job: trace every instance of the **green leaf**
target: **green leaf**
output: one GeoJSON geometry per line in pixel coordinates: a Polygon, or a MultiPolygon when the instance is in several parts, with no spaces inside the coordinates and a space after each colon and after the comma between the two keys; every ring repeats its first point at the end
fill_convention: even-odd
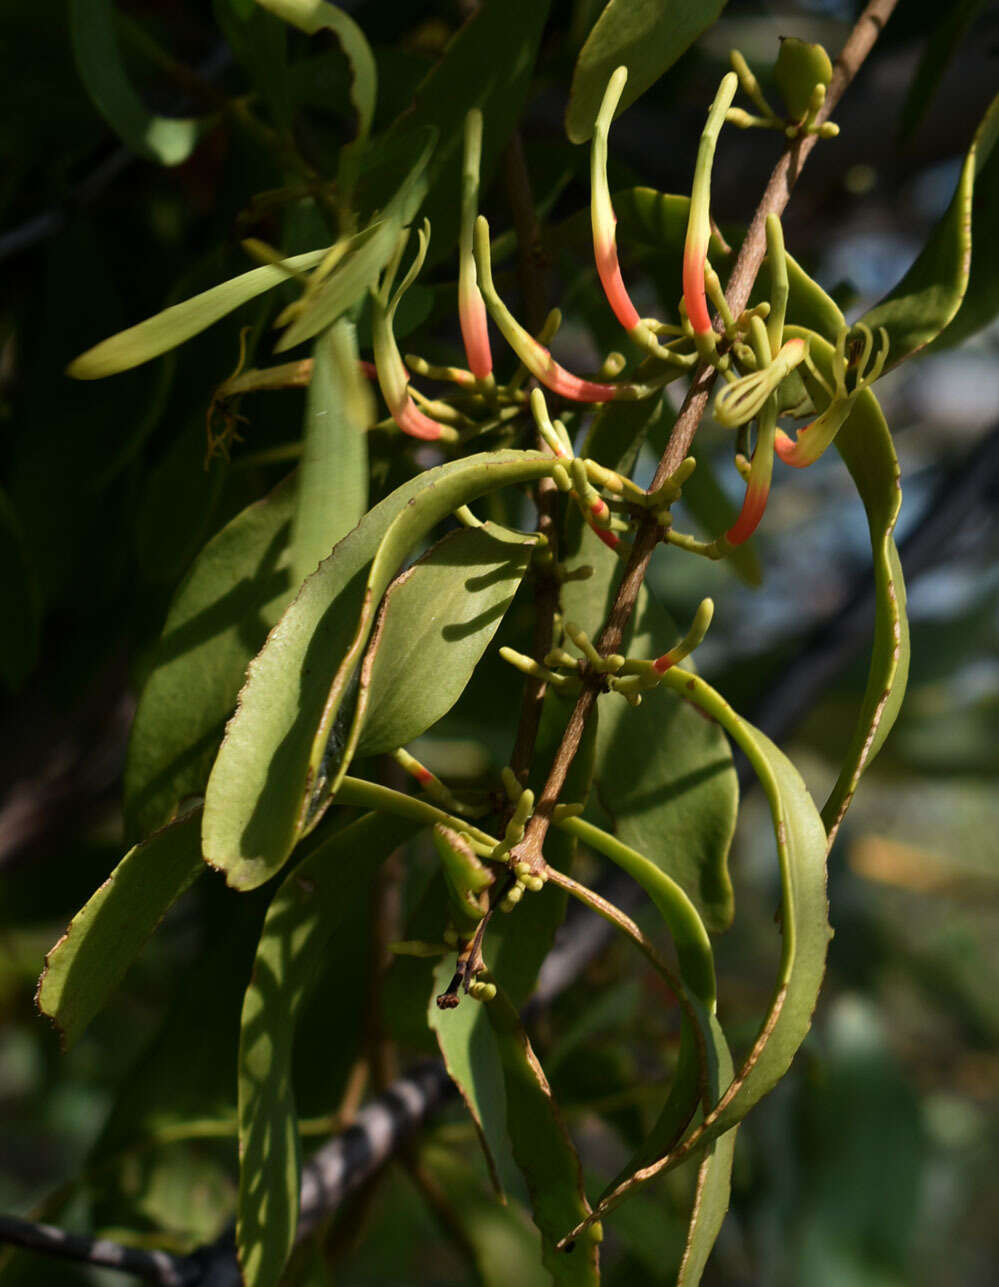
{"type": "MultiPolygon", "coordinates": [[[[822,978],[830,930],[827,919],[826,882],[826,835],[819,813],[792,763],[761,733],[739,717],[723,698],[700,678],[677,666],[665,673],[662,684],[696,704],[720,724],[745,753],[766,794],[772,818],[781,874],[781,955],[771,1001],[752,1048],[723,1094],[677,1148],[669,1146],[664,1154],[611,1188],[594,1211],[594,1218],[604,1215],[639,1185],[687,1160],[737,1125],[751,1109],[784,1076],[809,1029],[822,978]]],[[[666,1109],[673,1103],[682,1108],[683,1098],[672,1092],[666,1109]]],[[[682,1052],[677,1077],[691,1062],[682,1052]]]]}
{"type": "Polygon", "coordinates": [[[236,1241],[243,1278],[248,1287],[276,1287],[294,1239],[298,1215],[300,1164],[297,1121],[291,1079],[291,1061],[296,1024],[326,945],[357,912],[358,904],[379,864],[418,828],[411,822],[370,813],[325,840],[285,878],[268,909],[242,1011],[239,1056],[238,1097],[240,1180],[236,1241]]]}
{"type": "Polygon", "coordinates": [[[0,675],[11,689],[16,689],[33,668],[37,660],[40,622],[40,594],[21,525],[5,491],[0,487],[0,602],[5,626],[0,644],[0,675]]]}
{"type": "Polygon", "coordinates": [[[375,417],[371,396],[360,370],[353,323],[341,317],[314,345],[314,364],[306,401],[305,427],[292,532],[291,572],[295,585],[300,584],[330,552],[333,546],[361,520],[367,508],[368,478],[367,432],[375,417]]]}
{"type": "MultiPolygon", "coordinates": [[[[684,1253],[677,1280],[677,1287],[697,1287],[724,1220],[730,1202],[731,1180],[737,1129],[732,1128],[709,1147],[699,1165],[694,1202],[684,1253]]],[[[730,1061],[726,1076],[731,1076],[732,1069],[730,1061]]]]}
{"type": "MultiPolygon", "coordinates": [[[[999,100],[998,96],[992,102],[977,131],[964,163],[951,203],[915,262],[901,281],[887,297],[859,320],[873,329],[884,325],[890,340],[888,368],[893,367],[931,342],[950,324],[961,307],[968,284],[972,253],[972,213],[976,178],[989,159],[999,136],[999,100]]],[[[987,241],[994,237],[994,229],[987,227],[982,230],[987,241]]]]}
{"type": "Polygon", "coordinates": [[[427,1023],[436,1036],[442,1059],[470,1114],[484,1152],[492,1182],[499,1196],[508,1191],[519,1195],[522,1186],[507,1132],[507,1108],[503,1072],[497,1040],[484,1006],[469,996],[463,996],[459,1005],[451,1009],[440,1009],[435,998],[446,990],[454,973],[456,957],[452,954],[443,958],[434,969],[432,989],[427,1008],[427,1023]]]}
{"type": "Polygon", "coordinates": [[[146,108],[128,80],[119,49],[111,0],[70,0],[69,13],[70,33],[77,70],[91,99],[103,117],[129,148],[144,159],[166,166],[175,166],[186,160],[194,149],[207,123],[194,119],[170,118],[152,113],[146,108]]]}
{"type": "MultiPolygon", "coordinates": [[[[738,789],[729,746],[721,731],[678,697],[659,692],[646,697],[636,710],[615,696],[601,701],[595,774],[597,801],[614,821],[614,832],[623,842],[642,853],[683,888],[710,929],[723,929],[732,921],[733,897],[727,862],[737,814],[738,789]]],[[[587,530],[582,535],[578,558],[594,567],[594,575],[586,581],[569,581],[562,587],[562,615],[596,637],[609,613],[619,572],[618,558],[587,530]]],[[[643,588],[621,650],[630,657],[655,658],[674,645],[680,632],[654,598],[643,588]]]]}
{"type": "MultiPolygon", "coordinates": [[[[850,415],[834,441],[856,485],[866,511],[871,541],[876,600],[875,631],[866,689],[853,734],[836,783],[822,810],[831,844],[862,775],[879,750],[896,720],[905,692],[909,663],[909,636],[904,579],[893,534],[901,503],[900,470],[890,433],[875,395],[868,389],[859,395],[850,415]]],[[[792,327],[786,333],[809,339],[812,360],[828,379],[831,375],[832,346],[819,337],[792,327]]]]}
{"type": "Polygon", "coordinates": [[[283,352],[323,331],[374,287],[381,272],[395,251],[401,230],[411,221],[421,206],[426,190],[426,168],[436,142],[436,135],[424,132],[422,149],[386,207],[365,229],[350,240],[347,251],[331,272],[313,289],[311,285],[295,309],[294,317],[275,347],[275,352],[283,352]]]}
{"type": "Polygon", "coordinates": [[[252,270],[177,304],[172,305],[151,317],[101,342],[78,357],[66,367],[66,373],[75,379],[97,379],[133,368],[178,346],[244,304],[289,279],[289,270],[300,271],[316,266],[329,253],[323,249],[291,257],[279,265],[266,265],[252,270]]]}
{"type": "MultiPolygon", "coordinates": [[[[409,136],[418,127],[432,127],[440,139],[428,172],[430,197],[423,212],[431,219],[433,233],[430,261],[453,252],[457,238],[460,215],[461,175],[464,122],[469,109],[479,108],[485,118],[480,180],[485,193],[509,138],[522,116],[551,0],[482,0],[447,46],[442,57],[417,86],[411,108],[397,117],[385,136],[387,145],[409,136]]],[[[376,186],[367,198],[380,206],[383,198],[376,186]]]]}
{"type": "Polygon", "coordinates": [[[170,906],[204,869],[200,849],[201,810],[195,810],[130,850],[70,923],[61,939],[48,954],[36,997],[40,1010],[56,1023],[65,1049],[73,1044],[124,977],[127,970],[170,906]]]}
{"type": "Polygon", "coordinates": [[[929,34],[915,74],[910,81],[908,93],[900,115],[899,134],[903,142],[909,139],[922,121],[959,46],[981,10],[985,7],[985,0],[954,0],[951,4],[941,7],[936,13],[937,21],[929,34]]]}
{"type": "Polygon", "coordinates": [[[128,749],[124,787],[126,821],[130,834],[141,836],[168,820],[183,798],[202,794],[227,718],[232,712],[248,664],[291,597],[295,586],[288,568],[290,531],[295,502],[294,477],[282,482],[270,495],[246,508],[208,542],[176,592],[138,704],[128,749]]]}
{"type": "Polygon", "coordinates": [[[386,595],[361,671],[360,728],[357,755],[367,755],[392,750],[412,741],[443,717],[461,696],[525,575],[536,538],[486,524],[479,528],[460,530],[448,535],[394,582],[386,595]]]}
{"type": "Polygon", "coordinates": [[[502,992],[485,1005],[498,1045],[505,1081],[508,1131],[517,1163],[523,1173],[530,1196],[534,1220],[542,1235],[542,1257],[555,1285],[580,1287],[599,1283],[598,1244],[592,1231],[583,1235],[569,1254],[555,1250],[556,1240],[590,1211],[583,1190],[581,1164],[551,1094],[549,1084],[513,1006],[502,992]]]}
{"type": "Polygon", "coordinates": [[[972,269],[963,301],[957,315],[936,342],[936,347],[949,347],[959,344],[992,323],[999,314],[999,244],[994,233],[999,219],[999,151],[993,146],[985,158],[985,133],[990,130],[993,138],[999,125],[999,112],[994,102],[979,130],[981,160],[976,152],[976,177],[971,211],[972,269]]]}
{"type": "Polygon", "coordinates": [[[420,474],[372,509],[308,580],[253,662],[207,786],[204,838],[208,860],[223,870],[233,888],[254,888],[280,869],[303,830],[316,822],[355,752],[360,722],[354,718],[355,679],[382,596],[408,553],[441,521],[461,505],[497,488],[533,481],[549,472],[551,463],[539,453],[508,451],[475,455],[420,474]]]}
{"type": "Polygon", "coordinates": [[[377,71],[374,57],[363,31],[345,11],[324,0],[256,0],[257,4],[311,36],[324,29],[331,31],[335,34],[351,67],[352,79],[351,98],[358,115],[358,135],[365,139],[369,133],[374,114],[377,94],[377,71]]]}
{"type": "Polygon", "coordinates": [[[629,68],[629,78],[615,116],[620,114],[660,77],[717,19],[725,5],[725,0],[609,0],[589,35],[577,59],[566,117],[566,128],[569,139],[576,144],[590,140],[598,111],[610,76],[622,63],[629,68]]]}

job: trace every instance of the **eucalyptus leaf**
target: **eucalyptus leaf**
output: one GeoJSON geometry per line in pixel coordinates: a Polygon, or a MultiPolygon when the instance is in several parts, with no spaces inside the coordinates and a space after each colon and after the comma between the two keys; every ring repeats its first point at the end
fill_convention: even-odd
{"type": "Polygon", "coordinates": [[[389,587],[362,667],[360,684],[368,693],[356,754],[375,754],[404,746],[440,720],[460,697],[496,631],[525,574],[536,538],[533,534],[522,535],[487,523],[481,527],[456,531],[446,536],[389,587]]]}
{"type": "Polygon", "coordinates": [[[81,79],[97,109],[128,147],[144,159],[166,166],[178,165],[190,156],[208,122],[187,118],[169,118],[150,112],[135,92],[126,74],[116,33],[112,0],[69,0],[69,25],[75,62],[81,79]]]}
{"type": "Polygon", "coordinates": [[[314,364],[306,398],[305,427],[292,531],[291,572],[296,586],[312,573],[341,537],[358,524],[367,509],[368,491],[367,432],[375,418],[373,400],[360,369],[353,323],[342,317],[314,345],[314,364]]]}
{"type": "Polygon", "coordinates": [[[609,0],[586,40],[576,62],[566,117],[566,131],[572,143],[583,143],[590,139],[602,99],[611,75],[622,64],[628,67],[629,77],[615,115],[619,115],[657,80],[716,20],[725,6],[725,0],[609,0]]]}
{"type": "Polygon", "coordinates": [[[240,1181],[236,1233],[237,1249],[245,1287],[277,1287],[297,1228],[301,1164],[291,1072],[295,1028],[326,945],[346,922],[356,916],[370,879],[383,860],[419,827],[414,823],[380,814],[368,814],[325,840],[285,878],[268,909],[242,1011],[238,1067],[238,1102],[240,1181]]]}
{"type": "Polygon", "coordinates": [[[64,1048],[72,1046],[121,981],[125,973],[170,906],[204,869],[200,846],[201,809],[196,809],[131,849],[68,925],[64,934],[48,954],[37,994],[38,1007],[58,1026],[64,1048]]]}
{"type": "Polygon", "coordinates": [[[254,888],[279,870],[304,830],[316,822],[347,769],[356,748],[364,712],[355,681],[382,596],[408,553],[443,519],[460,506],[491,490],[533,481],[550,472],[550,461],[540,453],[510,451],[478,454],[422,473],[374,507],[307,581],[253,663],[211,774],[206,794],[204,841],[207,860],[224,871],[233,888],[254,888]]]}
{"type": "Polygon", "coordinates": [[[259,295],[289,280],[289,273],[315,267],[325,256],[328,250],[315,250],[289,258],[280,265],[269,264],[252,270],[168,308],[92,347],[69,364],[65,373],[76,379],[99,379],[140,365],[176,347],[259,295]]]}
{"type": "MultiPolygon", "coordinates": [[[[886,327],[890,343],[888,370],[933,341],[958,314],[968,285],[972,255],[973,201],[977,177],[991,157],[999,134],[999,100],[998,96],[992,102],[977,130],[963,165],[955,192],[948,208],[913,265],[890,294],[859,320],[873,330],[886,327]]],[[[985,239],[990,241],[994,235],[992,227],[983,227],[985,239]]]]}

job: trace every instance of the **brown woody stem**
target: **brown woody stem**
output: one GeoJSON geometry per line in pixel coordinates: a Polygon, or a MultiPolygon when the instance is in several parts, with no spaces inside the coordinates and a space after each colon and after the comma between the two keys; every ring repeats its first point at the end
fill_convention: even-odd
{"type": "MultiPolygon", "coordinates": [[[[737,315],[744,309],[766,252],[765,222],[769,213],[782,213],[805,162],[819,138],[813,134],[793,140],[776,164],[743,242],[725,294],[732,313],[737,315]]],[[[577,701],[546,782],[522,841],[510,854],[513,861],[528,862],[537,872],[544,868],[542,848],[553,814],[597,696],[595,687],[585,686],[577,701]]],[[[596,646],[602,657],[618,651],[652,555],[663,531],[651,515],[641,523],[611,611],[596,646]]],[[[871,0],[857,21],[837,59],[825,102],[816,119],[819,124],[826,120],[862,64],[897,4],[897,0],[871,0]]],[[[716,374],[713,368],[701,365],[695,373],[649,490],[660,487],[685,459],[704,414],[716,374]]]]}

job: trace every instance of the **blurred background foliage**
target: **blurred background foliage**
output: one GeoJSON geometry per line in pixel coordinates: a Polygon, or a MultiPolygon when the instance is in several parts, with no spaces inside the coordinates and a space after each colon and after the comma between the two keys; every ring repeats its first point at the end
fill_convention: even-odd
{"type": "MultiPolygon", "coordinates": [[[[68,361],[107,334],[249,266],[239,240],[252,234],[292,252],[320,244],[312,215],[253,197],[282,185],[282,166],[231,105],[254,90],[273,41],[237,47],[239,0],[130,0],[117,6],[117,32],[132,81],[153,110],[219,114],[186,162],[162,169],[123,149],[80,85],[61,0],[0,0],[0,562],[2,718],[0,749],[0,1208],[185,1251],[223,1229],[233,1210],[235,1049],[238,1013],[267,892],[235,899],[206,879],[169,916],[110,1005],[67,1057],[32,1005],[44,953],[123,852],[119,781],[131,711],[172,592],[205,539],[282,475],[301,428],[302,393],[262,394],[246,402],[231,453],[206,459],[206,408],[237,359],[240,326],[267,356],[266,328],[292,291],[258,300],[170,356],[106,382],[75,384],[62,375],[68,361]]],[[[831,965],[813,1031],[788,1077],[740,1129],[732,1208],[704,1282],[854,1287],[995,1282],[997,955],[997,508],[999,504],[999,331],[993,323],[958,349],[943,346],[878,386],[904,469],[901,525],[913,630],[913,671],[903,716],[863,787],[831,856],[831,965]]],[[[788,247],[855,317],[900,277],[949,199],[964,150],[996,85],[999,15],[994,5],[904,0],[836,117],[843,131],[808,166],[784,220],[788,247]]],[[[784,718],[784,739],[820,798],[836,773],[825,746],[843,743],[864,683],[866,528],[843,467],[831,452],[812,471],[778,481],[757,546],[764,581],[750,588],[726,566],[664,556],[654,565],[653,588],[681,620],[709,592],[720,607],[702,666],[751,719],[784,718]]],[[[289,1268],[288,1283],[510,1284],[538,1282],[527,1223],[493,1204],[468,1122],[456,1111],[353,1200],[289,1268]]],[[[604,1174],[623,1160],[675,1055],[679,1016],[657,981],[616,946],[538,1024],[538,1040],[588,1166],[604,1174]]],[[[718,24],[628,112],[613,134],[611,184],[687,190],[702,116],[734,45],[762,75],[785,33],[839,47],[857,8],[848,0],[731,1],[718,24]]],[[[588,202],[588,151],[566,142],[563,119],[574,56],[602,5],[596,0],[553,3],[521,128],[529,172],[552,228],[588,202]]],[[[746,795],[733,860],[739,916],[717,948],[726,1028],[751,1036],[773,966],[775,879],[762,800],[746,795]]],[[[336,1022],[360,1028],[371,959],[365,923],[336,945],[298,1050],[300,1108],[318,1139],[353,1093],[330,998],[357,1000],[336,1022]]],[[[375,129],[393,120],[471,7],[462,0],[347,3],[376,51],[380,89],[375,129]]],[[[258,104],[265,119],[294,122],[296,143],[322,169],[344,140],[349,81],[339,48],[280,31],[292,69],[284,97],[258,104]]],[[[606,1282],[666,1283],[681,1246],[691,1177],[680,1171],[622,1208],[608,1228],[606,1282]]],[[[432,735],[435,766],[475,778],[507,754],[500,714],[519,682],[493,660],[489,704],[464,702],[432,735]]],[[[585,257],[550,248],[551,290],[567,314],[561,347],[577,370],[614,342],[585,257]]],[[[713,206],[724,220],[748,218],[777,151],[773,137],[727,130],[719,149],[713,206]]],[[[385,1008],[400,1058],[431,1047],[422,1025],[427,973],[404,961],[389,974],[385,1008]]],[[[430,359],[455,354],[454,263],[440,261],[412,321],[430,359]]],[[[0,1284],[114,1282],[122,1278],[0,1251],[0,1284]]],[[[721,456],[729,438],[707,423],[697,448],[734,498],[739,480],[721,456]]],[[[484,195],[494,228],[511,226],[501,173],[484,195]]],[[[415,910],[430,858],[417,854],[401,897],[415,910]]],[[[656,304],[656,270],[633,260],[637,296],[656,304]]],[[[995,273],[994,250],[984,246],[971,273],[995,273]]],[[[515,638],[527,628],[528,603],[503,626],[515,638]]]]}

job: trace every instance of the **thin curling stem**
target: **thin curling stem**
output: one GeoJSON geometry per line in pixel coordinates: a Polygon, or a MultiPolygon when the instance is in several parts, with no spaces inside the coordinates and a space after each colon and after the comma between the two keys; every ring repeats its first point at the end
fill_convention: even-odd
{"type": "Polygon", "coordinates": [[[465,123],[461,214],[459,245],[459,277],[458,290],[460,327],[469,368],[478,380],[484,380],[492,374],[492,361],[485,304],[478,286],[473,246],[475,221],[478,211],[478,201],[482,136],[482,112],[476,108],[467,113],[465,123]]]}
{"type": "Polygon", "coordinates": [[[710,236],[710,188],[711,172],[716,145],[727,112],[732,103],[738,84],[738,78],[733,71],[724,76],[708,114],[708,118],[700,141],[692,191],[683,263],[683,294],[688,316],[696,337],[711,337],[713,350],[713,332],[705,295],[705,267],[710,236]]]}

